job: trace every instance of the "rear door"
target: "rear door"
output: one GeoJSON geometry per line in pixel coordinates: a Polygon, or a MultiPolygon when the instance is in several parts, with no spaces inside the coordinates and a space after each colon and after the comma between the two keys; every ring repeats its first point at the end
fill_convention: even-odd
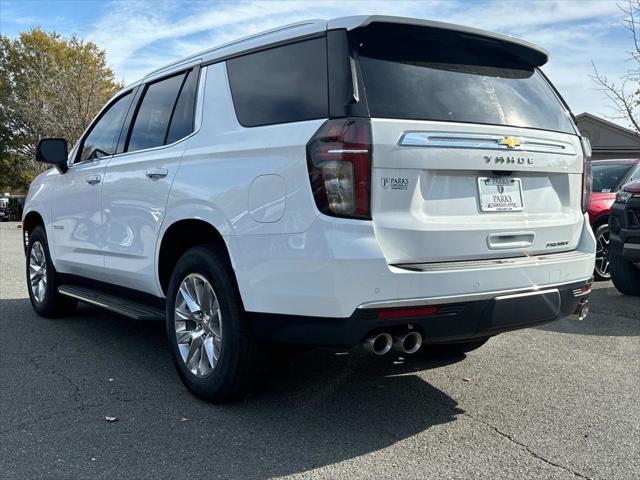
{"type": "Polygon", "coordinates": [[[477,36],[435,29],[374,24],[351,34],[355,44],[366,98],[372,121],[373,151],[372,186],[372,217],[376,234],[389,263],[397,264],[478,259],[540,254],[574,249],[578,243],[583,220],[581,209],[582,157],[580,142],[568,112],[542,74],[520,52],[477,36]]]}
{"type": "Polygon", "coordinates": [[[197,67],[149,83],[141,87],[142,93],[131,120],[128,134],[121,153],[114,156],[106,167],[102,196],[104,216],[103,234],[105,241],[103,250],[105,257],[105,268],[110,282],[130,288],[153,292],[155,288],[154,264],[156,243],[162,221],[170,188],[189,137],[194,130],[194,116],[199,71],[197,67]]]}

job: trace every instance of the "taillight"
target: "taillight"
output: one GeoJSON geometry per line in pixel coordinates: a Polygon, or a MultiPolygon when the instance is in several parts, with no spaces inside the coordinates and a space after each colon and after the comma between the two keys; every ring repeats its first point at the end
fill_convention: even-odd
{"type": "Polygon", "coordinates": [[[590,142],[586,137],[581,137],[582,148],[583,152],[583,167],[582,190],[582,212],[588,212],[592,194],[592,182],[591,159],[592,152],[590,142]]]}
{"type": "Polygon", "coordinates": [[[307,161],[312,192],[318,209],[327,215],[365,219],[370,219],[371,162],[372,148],[370,123],[367,119],[354,118],[331,119],[323,124],[307,144],[307,161]]]}

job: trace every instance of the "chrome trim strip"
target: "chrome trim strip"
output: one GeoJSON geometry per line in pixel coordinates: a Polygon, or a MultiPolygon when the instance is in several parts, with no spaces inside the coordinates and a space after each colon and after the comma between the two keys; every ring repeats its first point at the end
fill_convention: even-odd
{"type": "Polygon", "coordinates": [[[572,293],[573,293],[574,298],[579,298],[589,294],[592,292],[592,288],[587,289],[589,290],[583,291],[582,288],[577,288],[579,289],[574,289],[572,293]]]}
{"type": "Polygon", "coordinates": [[[326,153],[333,154],[362,154],[369,153],[369,149],[332,149],[334,150],[330,150],[326,153]]]}
{"type": "Polygon", "coordinates": [[[575,155],[576,151],[572,143],[555,140],[551,140],[525,136],[516,137],[522,144],[514,148],[499,143],[508,136],[504,135],[483,134],[416,131],[404,132],[398,142],[398,146],[420,147],[460,148],[507,151],[514,152],[535,152],[568,155],[575,155]]]}
{"type": "Polygon", "coordinates": [[[549,293],[557,293],[559,296],[560,292],[556,287],[555,289],[549,289],[532,291],[528,292],[505,295],[494,297],[495,300],[504,300],[517,298],[521,298],[538,295],[541,295],[549,293]]]}
{"type": "Polygon", "coordinates": [[[503,258],[461,261],[403,264],[393,264],[392,267],[414,272],[449,271],[472,269],[498,268],[508,266],[523,266],[539,264],[547,262],[569,261],[576,260],[585,259],[591,256],[591,254],[574,250],[574,251],[527,256],[503,258]]]}
{"type": "Polygon", "coordinates": [[[204,106],[204,95],[207,77],[208,67],[204,66],[200,68],[199,75],[201,76],[198,80],[198,86],[196,104],[194,115],[194,131],[192,135],[197,133],[200,129],[202,122],[204,106]]]}
{"type": "Polygon", "coordinates": [[[385,308],[393,307],[397,308],[427,306],[451,303],[461,303],[492,299],[498,296],[512,295],[525,292],[538,293],[545,290],[557,288],[558,290],[563,287],[583,282],[587,283],[591,281],[592,277],[585,278],[557,284],[527,287],[516,289],[492,291],[488,292],[464,294],[435,297],[427,297],[380,301],[367,302],[362,304],[357,307],[358,310],[385,308]]]}

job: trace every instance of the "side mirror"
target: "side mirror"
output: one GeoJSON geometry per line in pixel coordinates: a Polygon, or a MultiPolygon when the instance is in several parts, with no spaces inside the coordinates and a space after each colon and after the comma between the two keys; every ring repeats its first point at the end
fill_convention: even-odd
{"type": "Polygon", "coordinates": [[[36,151],[36,160],[38,161],[56,166],[61,173],[65,173],[68,169],[67,163],[68,151],[67,141],[62,138],[46,138],[39,141],[36,151]]]}

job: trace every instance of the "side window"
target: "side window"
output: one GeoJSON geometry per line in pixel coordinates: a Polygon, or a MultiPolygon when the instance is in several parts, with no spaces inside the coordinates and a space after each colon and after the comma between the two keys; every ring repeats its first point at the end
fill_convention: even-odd
{"type": "Polygon", "coordinates": [[[147,86],[134,121],[127,148],[128,152],[164,145],[167,132],[178,94],[181,88],[186,75],[185,73],[158,81],[147,86]]]}
{"type": "Polygon", "coordinates": [[[640,180],[640,167],[638,167],[629,180],[631,183],[631,181],[640,180]]]}
{"type": "Polygon", "coordinates": [[[197,71],[188,72],[187,77],[183,85],[172,117],[171,122],[165,143],[170,144],[192,133],[194,128],[194,116],[197,82],[197,71]]]}
{"type": "Polygon", "coordinates": [[[83,141],[80,151],[80,155],[75,163],[77,163],[112,155],[115,153],[116,146],[121,129],[132,100],[132,94],[130,92],[115,101],[105,112],[94,125],[83,141]]]}
{"type": "Polygon", "coordinates": [[[328,117],[328,91],[326,38],[319,38],[278,47],[227,60],[227,68],[234,105],[239,122],[246,127],[301,121],[328,117]]]}

